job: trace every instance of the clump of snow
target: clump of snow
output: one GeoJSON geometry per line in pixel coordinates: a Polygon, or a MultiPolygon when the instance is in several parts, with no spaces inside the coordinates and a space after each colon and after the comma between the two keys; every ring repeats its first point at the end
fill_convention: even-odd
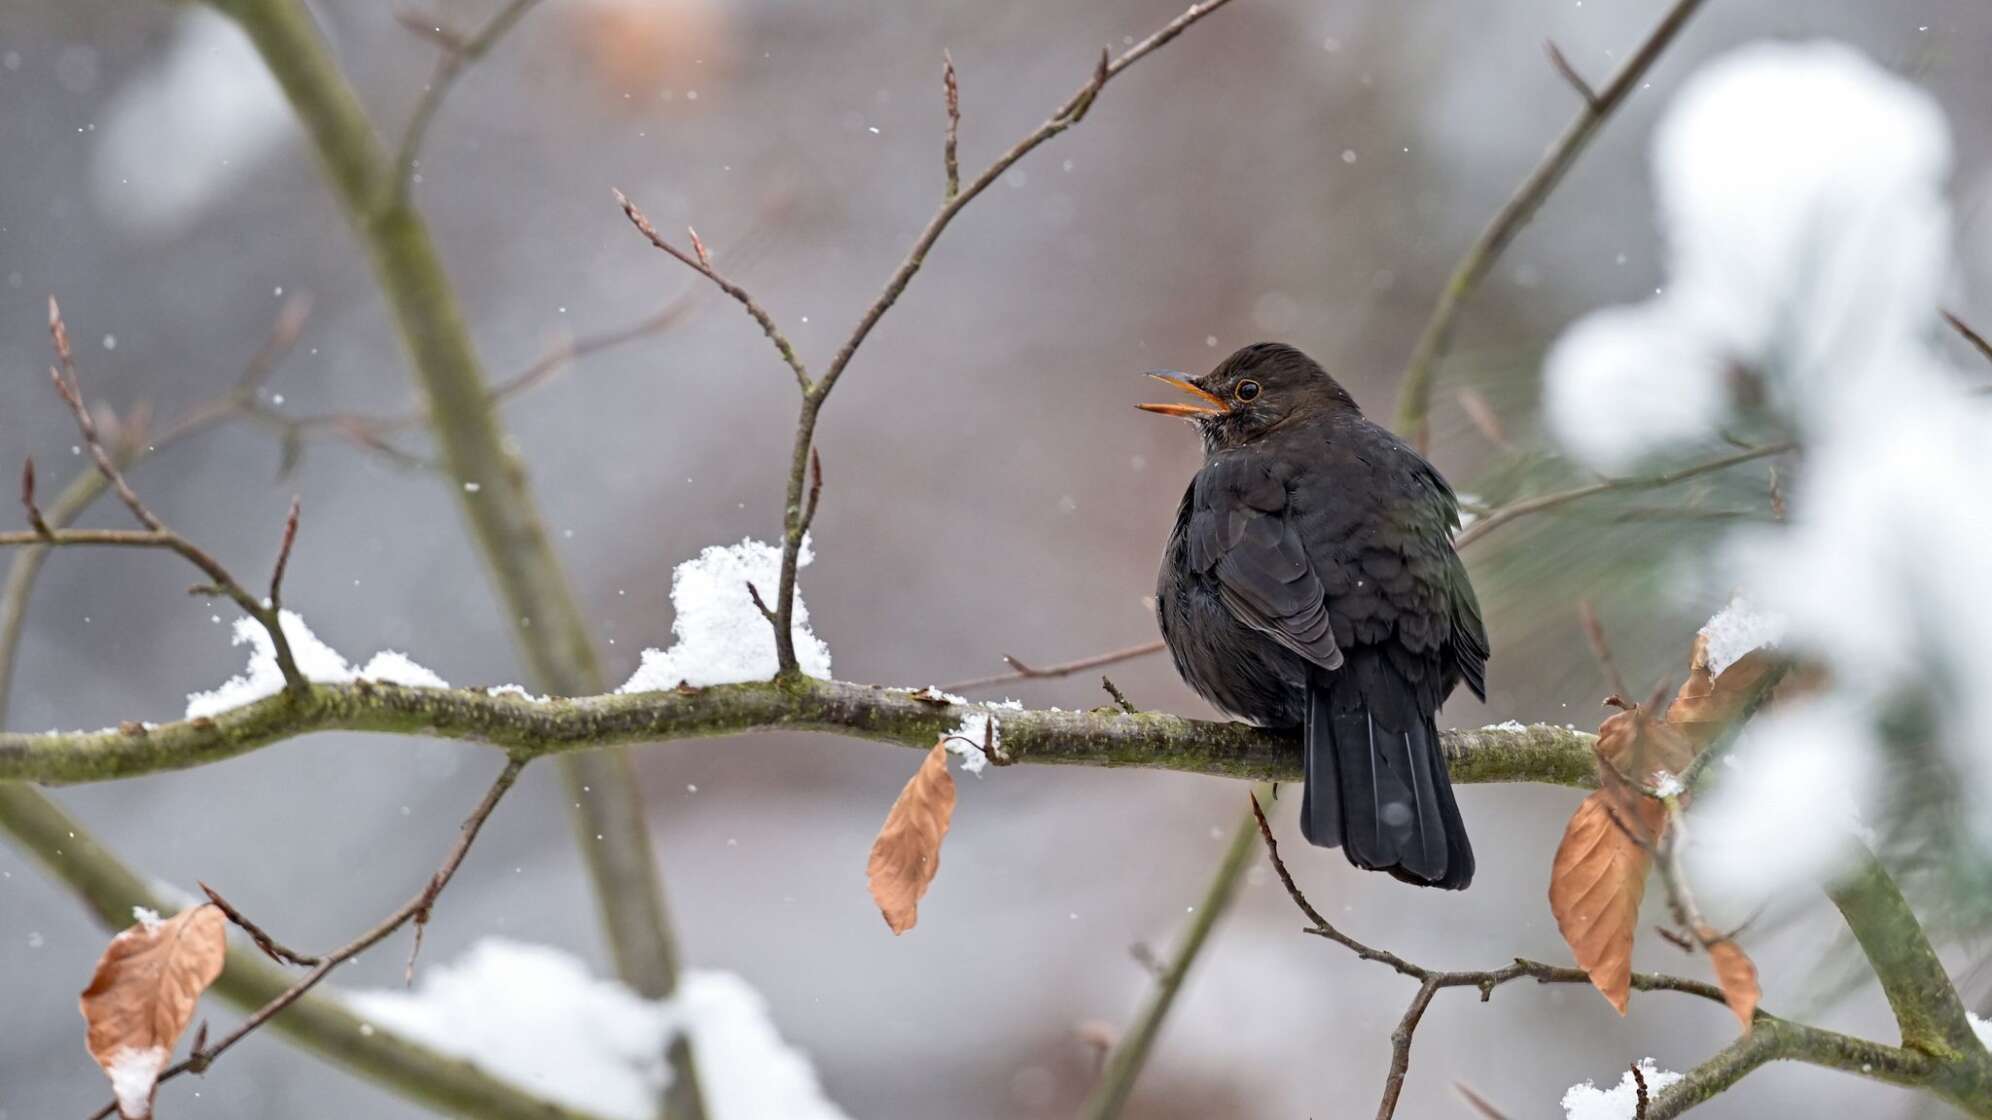
{"type": "Polygon", "coordinates": [[[489,937],[475,944],[459,962],[427,970],[414,993],[396,989],[352,993],[348,998],[358,1014],[555,1101],[609,1117],[650,1120],[669,1078],[666,1051],[680,1031],[688,1031],[708,1112],[714,1120],[846,1120],[845,1114],[826,1097],[806,1056],[784,1043],[770,1020],[766,1000],[740,977],[726,972],[690,971],[682,976],[678,994],[666,1001],[645,1000],[618,982],[593,978],[579,959],[551,947],[489,937]]]}
{"type": "MultiPolygon", "coordinates": [[[[234,622],[232,644],[253,647],[244,674],[235,676],[214,690],[189,694],[186,712],[187,719],[211,715],[279,693],[285,684],[276,662],[274,644],[265,629],[253,619],[243,618],[234,622]]],[[[316,637],[300,616],[288,609],[279,613],[279,622],[300,672],[309,680],[326,683],[342,683],[352,681],[352,670],[343,657],[316,637]]]]}
{"type": "MultiPolygon", "coordinates": [[[[672,626],[674,642],[669,650],[644,649],[638,669],[617,692],[632,693],[669,690],[682,683],[697,687],[772,679],[778,669],[773,630],[751,598],[750,582],[772,607],[780,579],[781,549],[749,538],[731,546],[711,546],[674,569],[670,597],[676,614],[672,626]]],[[[808,611],[798,591],[794,604],[792,634],[799,668],[811,677],[830,677],[830,650],[810,631],[808,611]]],[[[798,567],[807,566],[814,557],[806,538],[798,557],[798,567]]]]}
{"type": "MultiPolygon", "coordinates": [[[[394,650],[377,653],[357,671],[338,652],[318,638],[298,614],[288,609],[279,612],[279,622],[300,672],[310,681],[321,683],[348,683],[361,678],[416,687],[449,688],[441,677],[394,650]]],[[[281,692],[284,683],[269,633],[256,620],[244,618],[234,622],[232,643],[252,647],[246,670],[215,689],[188,695],[186,718],[210,716],[281,692]]]]}
{"type": "Polygon", "coordinates": [[[493,697],[501,697],[508,696],[534,703],[549,703],[549,697],[536,695],[518,684],[503,684],[485,689],[486,694],[493,697]]]}
{"type": "MultiPolygon", "coordinates": [[[[1635,307],[1600,310],[1575,325],[1554,347],[1545,367],[1545,416],[1571,454],[1599,470],[1621,471],[1658,452],[1717,441],[1737,410],[1740,377],[1753,380],[1754,409],[1797,438],[1806,455],[1784,524],[1735,530],[1722,552],[1722,573],[1745,597],[1709,623],[1710,667],[1723,667],[1754,646],[1773,642],[1825,667],[1831,691],[1784,703],[1747,731],[1719,788],[1699,806],[1690,855],[1708,881],[1746,892],[1809,884],[1837,869],[1862,833],[1859,815],[1877,799],[1883,748],[1922,749],[1890,740],[1884,715],[1907,703],[1939,714],[1937,742],[1980,806],[1992,804],[1992,756],[1981,730],[1992,722],[1992,667],[1992,601],[1983,594],[1983,573],[1992,569],[1992,518],[1970,516],[1992,488],[1992,409],[1941,351],[1938,311],[1950,268],[1951,214],[1943,193],[1952,155],[1943,115],[1929,95],[1843,45],[1778,42],[1742,48],[1708,65],[1683,88],[1654,137],[1653,172],[1668,249],[1665,293],[1635,307]]],[[[1992,813],[1975,815],[1981,841],[1992,847],[1992,813]]]]}
{"type": "Polygon", "coordinates": [[[1699,632],[1704,640],[1707,663],[1711,674],[1717,676],[1745,655],[1757,649],[1777,647],[1783,637],[1787,620],[1780,614],[1757,610],[1741,596],[1736,596],[1725,608],[1709,619],[1699,632]]]}
{"type": "Polygon", "coordinates": [[[415,662],[406,655],[397,651],[386,650],[375,653],[357,672],[358,678],[409,687],[450,688],[449,683],[433,671],[415,662]]]}
{"type": "Polygon", "coordinates": [[[1861,811],[1873,804],[1882,773],[1864,715],[1847,701],[1830,699],[1765,710],[1744,729],[1720,781],[1697,804],[1684,857],[1695,888],[1715,907],[1743,913],[1769,893],[1803,884],[1820,885],[1857,853],[1865,832],[1861,811]]]}
{"type": "Polygon", "coordinates": [[[156,1046],[141,1049],[127,1046],[116,1050],[105,1070],[110,1080],[120,1115],[131,1120],[143,1120],[151,1115],[151,1104],[158,1077],[170,1056],[164,1047],[156,1046]]]}
{"type": "Polygon", "coordinates": [[[1518,720],[1510,719],[1497,724],[1486,725],[1482,730],[1494,732],[1513,733],[1525,732],[1528,728],[1518,720]]]}
{"type": "Polygon", "coordinates": [[[164,923],[158,911],[142,906],[133,906],[132,911],[133,918],[145,931],[151,932],[156,930],[164,923]]]}
{"type": "Polygon", "coordinates": [[[1685,85],[1656,132],[1653,150],[1655,188],[1668,243],[1665,293],[1638,306],[1601,310],[1579,322],[1553,348],[1545,369],[1545,413],[1559,439],[1585,462],[1604,470],[1622,470],[1656,450],[1709,438],[1732,411],[1732,372],[1739,368],[1765,375],[1772,402],[1798,412],[1835,408],[1818,391],[1886,367],[1904,342],[1932,325],[1947,263],[1948,212],[1940,196],[1950,150],[1942,115],[1928,96],[1842,44],[1763,43],[1739,49],[1707,66],[1685,85]]]}
{"type": "Polygon", "coordinates": [[[1685,792],[1685,787],[1679,776],[1665,770],[1656,770],[1653,775],[1652,785],[1654,793],[1661,798],[1678,797],[1685,792]]]}
{"type": "Polygon", "coordinates": [[[1980,1018],[1976,1013],[1967,1011],[1967,1018],[1974,1032],[1982,1044],[1992,1050],[1992,1020],[1980,1018]]]}
{"type": "MultiPolygon", "coordinates": [[[[1622,1074],[1618,1084],[1607,1090],[1601,1090],[1588,1080],[1567,1090],[1561,1101],[1566,1120],[1633,1120],[1637,1110],[1639,1089],[1633,1073],[1629,1070],[1622,1074]]],[[[1658,1068],[1651,1058],[1642,1058],[1638,1065],[1650,1098],[1683,1079],[1682,1074],[1658,1068]]]]}
{"type": "Polygon", "coordinates": [[[990,710],[978,708],[966,715],[960,725],[945,738],[946,749],[960,758],[962,771],[980,776],[989,764],[988,755],[984,748],[985,744],[992,748],[1000,748],[1000,726],[994,714],[990,710]]]}

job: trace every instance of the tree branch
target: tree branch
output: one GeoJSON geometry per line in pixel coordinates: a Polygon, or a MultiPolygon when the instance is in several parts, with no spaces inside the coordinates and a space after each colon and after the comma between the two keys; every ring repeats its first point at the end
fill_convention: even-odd
{"type": "MultiPolygon", "coordinates": [[[[552,1102],[385,1027],[365,1021],[337,998],[314,991],[302,996],[270,1024],[272,1030],[340,1067],[443,1114],[494,1120],[597,1120],[601,1118],[552,1102]]],[[[104,848],[83,824],[29,785],[0,781],[0,826],[55,879],[69,886],[105,930],[117,931],[131,924],[134,905],[168,914],[191,902],[185,897],[168,897],[104,848]]],[[[230,1004],[251,1009],[265,1005],[291,987],[294,978],[266,961],[257,950],[239,945],[230,948],[225,966],[212,991],[230,1004]]]]}
{"type": "MultiPolygon", "coordinates": [[[[572,696],[600,691],[604,684],[586,624],[546,533],[523,466],[507,444],[450,281],[419,212],[391,184],[395,172],[356,96],[325,48],[301,0],[208,0],[242,27],[283,90],[318,152],[329,183],[364,247],[419,380],[454,490],[494,579],[535,685],[540,691],[572,696]]],[[[678,966],[654,855],[626,755],[578,754],[560,763],[580,848],[587,864],[619,975],[644,997],[667,997],[676,986],[678,966]]],[[[696,1084],[688,1059],[680,1052],[673,1058],[674,1086],[696,1084]]],[[[674,1090],[674,1115],[693,1120],[704,1114],[696,1099],[682,1101],[674,1090]]]]}
{"type": "Polygon", "coordinates": [[[1242,817],[1174,956],[1160,970],[1148,999],[1130,1031],[1109,1055],[1098,1081],[1079,1114],[1082,1120],[1113,1120],[1124,1112],[1136,1080],[1188,973],[1216,925],[1233,902],[1252,851],[1257,830],[1251,812],[1242,817]]]}
{"type": "MultiPolygon", "coordinates": [[[[214,715],[149,727],[134,722],[96,732],[0,733],[0,779],[58,784],[101,781],[210,764],[308,733],[334,730],[408,734],[481,743],[527,758],[591,751],[603,747],[725,736],[763,730],[814,731],[926,749],[972,714],[993,713],[1000,723],[1004,753],[1015,760],[1042,764],[1153,768],[1257,780],[1297,781],[1301,776],[1299,738],[1242,724],[1201,721],[1155,712],[1012,710],[931,700],[928,693],[806,678],[637,694],[615,694],[541,702],[465,689],[413,688],[381,683],[317,684],[294,703],[273,696],[214,715]]],[[[1454,782],[1536,781],[1580,787],[1594,785],[1593,736],[1570,728],[1541,724],[1446,731],[1440,736],[1454,782]]]]}
{"type": "MultiPolygon", "coordinates": [[[[1408,1070],[1413,1036],[1436,992],[1453,987],[1478,988],[1483,1003],[1490,999],[1494,989],[1510,981],[1526,977],[1541,983],[1590,984],[1590,976],[1581,969],[1555,966],[1520,958],[1498,969],[1469,971],[1442,971],[1421,966],[1387,950],[1375,948],[1352,937],[1328,922],[1303,894],[1278,854],[1278,845],[1255,795],[1251,807],[1257,828],[1276,873],[1293,902],[1311,924],[1302,930],[1347,948],[1361,960],[1383,964],[1399,974],[1418,981],[1419,986],[1391,1037],[1393,1055],[1376,1115],[1377,1120],[1391,1120],[1395,1113],[1408,1070]]],[[[1635,990],[1682,992],[1721,1004],[1726,1000],[1720,988],[1704,982],[1676,976],[1634,972],[1630,984],[1635,990]]]]}
{"type": "MultiPolygon", "coordinates": [[[[463,822],[458,836],[428,884],[410,900],[355,939],[322,957],[309,973],[273,997],[221,1039],[163,1071],[157,1079],[161,1084],[188,1072],[205,1072],[223,1053],[300,1000],[337,967],[375,945],[411,921],[417,923],[417,944],[433,903],[461,865],[486,821],[513,785],[527,760],[515,757],[508,760],[475,809],[463,822]]],[[[89,1120],[100,1120],[120,1114],[115,1100],[92,1115],[89,1120]]]]}
{"type": "MultiPolygon", "coordinates": [[[[1585,101],[1575,118],[1498,212],[1455,267],[1417,341],[1400,385],[1394,427],[1423,452],[1429,445],[1429,407],[1436,366],[1446,346],[1460,309],[1510,242],[1528,222],[1603,124],[1623,103],[1697,9],[1702,0],[1676,0],[1656,26],[1613,75],[1607,85],[1585,101]]],[[[1567,80],[1575,71],[1564,71],[1567,80]]]]}

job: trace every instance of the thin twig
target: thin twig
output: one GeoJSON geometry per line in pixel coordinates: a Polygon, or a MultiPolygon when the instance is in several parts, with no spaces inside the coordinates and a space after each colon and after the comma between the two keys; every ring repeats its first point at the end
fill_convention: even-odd
{"type": "Polygon", "coordinates": [[[1553,40],[1546,39],[1544,45],[1551,64],[1562,77],[1576,90],[1587,106],[1595,112],[1600,109],[1598,94],[1576,70],[1553,40]]]}
{"type": "MultiPolygon", "coordinates": [[[[462,863],[486,821],[516,781],[527,760],[511,757],[462,826],[460,832],[435,874],[415,896],[363,934],[321,958],[309,973],[247,1018],[242,1024],[213,1044],[161,1073],[157,1081],[161,1084],[183,1073],[206,1069],[225,1052],[302,997],[340,965],[386,938],[412,920],[426,921],[429,910],[462,863]]],[[[92,1115],[90,1120],[103,1120],[118,1113],[115,1101],[92,1115]]]]}
{"type": "Polygon", "coordinates": [[[272,640],[275,661],[285,681],[286,691],[295,694],[309,688],[294,660],[277,611],[254,598],[212,557],[167,526],[138,498],[100,437],[99,430],[82,398],[65,322],[53,295],[49,300],[50,334],[59,365],[51,370],[53,385],[70,410],[97,469],[135,517],[150,533],[125,535],[71,531],[49,533],[37,531],[22,541],[17,534],[0,534],[0,544],[118,544],[169,549],[204,571],[214,589],[221,591],[264,628],[272,640]]]}
{"type": "MultiPolygon", "coordinates": [[[[807,468],[821,407],[881,318],[899,299],[933,247],[961,210],[1037,147],[1081,121],[1108,81],[1232,0],[1200,0],[1155,33],[1113,59],[1103,51],[1090,79],[1044,122],[1002,154],[956,194],[944,199],[870,307],[862,314],[818,381],[811,382],[798,361],[793,363],[803,390],[794,439],[784,509],[783,559],[776,599],[778,674],[788,680],[800,674],[792,636],[797,572],[802,541],[800,525],[807,468]]],[[[651,241],[680,259],[685,258],[639,222],[651,241]]],[[[769,324],[763,323],[780,348],[786,346],[769,324]]]]}
{"type": "Polygon", "coordinates": [[[1521,518],[1604,493],[1641,491],[1662,488],[1691,478],[1725,469],[1740,464],[1790,452],[1796,449],[1796,443],[1784,441],[1716,457],[1657,475],[1612,479],[1507,503],[1478,518],[1455,537],[1455,548],[1464,548],[1504,525],[1521,518]]]}
{"type": "Polygon", "coordinates": [[[1642,78],[1699,6],[1702,0],[1676,0],[1653,30],[1597,94],[1587,100],[1546,155],[1517,188],[1456,265],[1418,339],[1401,383],[1395,421],[1396,430],[1422,451],[1429,446],[1429,404],[1436,366],[1445,348],[1461,308],[1517,233],[1525,226],[1597,132],[1638,85],[1642,78]]]}
{"type": "Polygon", "coordinates": [[[52,535],[52,531],[44,518],[36,499],[36,477],[33,459],[29,457],[24,460],[21,479],[20,500],[30,524],[37,535],[44,538],[52,535]]]}
{"type": "Polygon", "coordinates": [[[438,45],[440,52],[433,75],[413,110],[398,147],[391,180],[383,194],[386,210],[405,204],[414,169],[431,122],[462,72],[481,58],[540,0],[511,0],[473,36],[466,38],[431,21],[398,14],[401,24],[438,45]]]}
{"type": "Polygon", "coordinates": [[[945,692],[961,692],[1014,681],[1058,678],[1091,669],[1104,667],[1166,650],[1166,642],[1157,640],[1044,667],[1032,667],[1007,654],[1002,658],[1014,671],[938,686],[945,692]]]}
{"type": "Polygon", "coordinates": [[[626,217],[654,246],[706,278],[739,303],[762,329],[793,373],[802,392],[807,396],[813,388],[808,372],[791,343],[769,313],[743,288],[727,279],[714,268],[702,242],[697,243],[700,252],[689,255],[662,237],[651,222],[620,189],[612,191],[626,217]]]}
{"type": "Polygon", "coordinates": [[[1598,616],[1591,601],[1586,598],[1578,603],[1579,616],[1594,655],[1600,664],[1612,693],[1622,697],[1630,695],[1630,691],[1616,663],[1598,616]]]}
{"type": "Polygon", "coordinates": [[[944,96],[947,120],[944,143],[944,163],[946,182],[944,200],[951,200],[959,194],[959,168],[957,152],[960,117],[960,99],[956,70],[950,53],[944,49],[944,96]]]}
{"type": "Polygon", "coordinates": [[[1992,361],[1992,342],[1962,319],[1959,315],[1947,309],[1943,309],[1941,313],[1946,322],[1972,346],[1985,360],[1992,361]]]}
{"type": "MultiPolygon", "coordinates": [[[[1378,1120],[1389,1120],[1394,1115],[1408,1067],[1413,1036],[1432,997],[1441,989],[1460,987],[1477,988],[1484,1003],[1490,998],[1494,989],[1510,981],[1526,977],[1541,983],[1591,983],[1586,971],[1519,958],[1498,970],[1442,971],[1415,964],[1387,950],[1374,948],[1344,933],[1330,923],[1315,909],[1295,882],[1278,853],[1278,845],[1256,796],[1252,797],[1252,809],[1263,844],[1276,873],[1294,904],[1312,924],[1303,930],[1346,947],[1360,959],[1384,964],[1420,985],[1392,1037],[1392,1059],[1377,1114],[1378,1120]]],[[[1643,991],[1674,991],[1721,1003],[1726,1000],[1720,987],[1684,977],[1637,972],[1631,975],[1631,987],[1643,991]]]]}
{"type": "MultiPolygon", "coordinates": [[[[229,920],[247,933],[255,945],[274,961],[306,967],[315,967],[322,963],[322,958],[300,953],[284,946],[230,903],[213,888],[204,882],[197,882],[198,886],[229,920]]],[[[190,1051],[197,1053],[204,1049],[204,1043],[197,1039],[190,1051]]]]}
{"type": "Polygon", "coordinates": [[[271,610],[280,610],[282,584],[298,531],[301,511],[301,500],[294,496],[286,519],[278,553],[273,566],[267,599],[271,610]]]}
{"type": "Polygon", "coordinates": [[[1483,1096],[1463,1082],[1455,1082],[1454,1088],[1466,1102],[1473,1109],[1485,1120],[1508,1120],[1507,1116],[1483,1096]]]}
{"type": "Polygon", "coordinates": [[[1101,681],[1103,688],[1109,695],[1119,709],[1128,714],[1139,714],[1139,709],[1132,704],[1121,690],[1110,678],[1103,675],[1101,681]]]}
{"type": "Polygon", "coordinates": [[[776,624],[776,614],[768,608],[756,585],[751,581],[747,581],[746,585],[753,603],[763,618],[772,625],[776,624]]]}

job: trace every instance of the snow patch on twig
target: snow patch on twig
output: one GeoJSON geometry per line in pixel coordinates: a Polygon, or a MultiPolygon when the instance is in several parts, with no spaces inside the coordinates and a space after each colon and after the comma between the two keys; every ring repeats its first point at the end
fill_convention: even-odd
{"type": "MultiPolygon", "coordinates": [[[[317,637],[296,611],[280,610],[280,624],[300,672],[311,682],[334,684],[366,679],[414,687],[448,688],[447,681],[397,651],[379,651],[357,671],[335,650],[317,637]]],[[[275,658],[274,645],[267,631],[256,620],[244,618],[234,622],[232,644],[252,646],[246,670],[212,690],[188,694],[186,718],[208,717],[279,693],[285,684],[275,658]]]]}
{"type": "MultiPolygon", "coordinates": [[[[772,610],[779,582],[781,559],[779,547],[748,538],[732,546],[711,546],[674,569],[670,596],[675,615],[672,627],[674,642],[668,650],[644,649],[639,667],[618,693],[665,691],[683,684],[697,687],[768,680],[778,671],[773,628],[754,601],[750,584],[772,610]]],[[[809,628],[809,613],[798,590],[794,603],[792,634],[799,668],[809,676],[828,679],[831,671],[830,649],[809,628]]],[[[798,557],[798,568],[807,566],[814,558],[806,537],[798,557]]]]}
{"type": "MultiPolygon", "coordinates": [[[[1632,1072],[1628,1069],[1613,1088],[1601,1090],[1588,1080],[1567,1090],[1561,1100],[1566,1120],[1632,1120],[1636,1115],[1639,1097],[1639,1087],[1632,1072]]],[[[1682,1074],[1658,1068],[1651,1058],[1644,1058],[1637,1064],[1649,1098],[1683,1079],[1682,1074]]]]}

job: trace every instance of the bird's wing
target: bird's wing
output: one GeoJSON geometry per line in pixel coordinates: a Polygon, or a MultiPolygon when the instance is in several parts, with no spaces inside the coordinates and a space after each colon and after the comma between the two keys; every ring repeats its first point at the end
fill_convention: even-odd
{"type": "Polygon", "coordinates": [[[1192,491],[1187,540],[1191,567],[1214,580],[1225,605],[1242,623],[1263,632],[1308,661],[1328,670],[1341,667],[1344,658],[1335,640],[1323,585],[1291,520],[1285,469],[1272,457],[1247,451],[1231,451],[1213,457],[1197,475],[1192,491]]]}

